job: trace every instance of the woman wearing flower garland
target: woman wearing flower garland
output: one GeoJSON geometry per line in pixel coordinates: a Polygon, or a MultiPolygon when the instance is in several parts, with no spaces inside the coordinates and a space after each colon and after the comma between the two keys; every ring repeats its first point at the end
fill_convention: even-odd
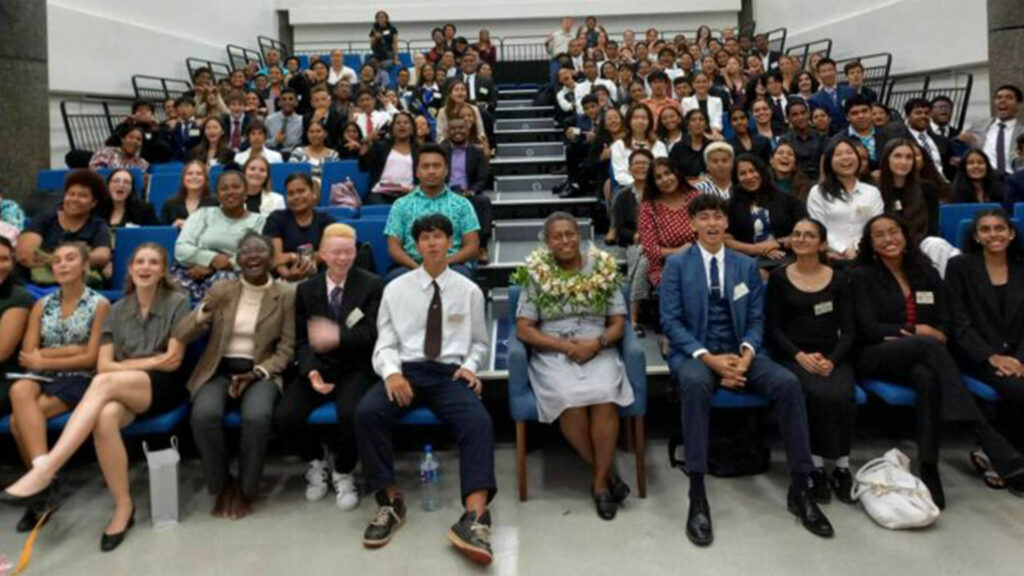
{"type": "Polygon", "coordinates": [[[614,519],[619,504],[629,495],[629,488],[613,471],[614,452],[619,430],[618,406],[626,406],[634,402],[634,395],[615,344],[623,337],[627,305],[621,292],[617,263],[612,256],[591,246],[585,254],[581,251],[579,226],[572,215],[556,211],[545,220],[543,237],[547,247],[534,251],[512,279],[524,288],[517,310],[517,338],[533,349],[528,369],[529,380],[537,398],[539,421],[549,423],[558,420],[563,434],[593,470],[592,494],[599,516],[606,520],[614,519]]]}

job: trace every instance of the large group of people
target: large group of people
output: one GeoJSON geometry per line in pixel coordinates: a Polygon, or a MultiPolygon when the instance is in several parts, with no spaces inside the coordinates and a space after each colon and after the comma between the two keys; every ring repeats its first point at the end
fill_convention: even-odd
{"type": "MultiPolygon", "coordinates": [[[[27,472],[0,495],[0,500],[27,507],[17,529],[28,532],[52,515],[39,507],[58,491],[60,470],[91,435],[115,507],[100,542],[104,552],[118,548],[135,521],[121,428],[190,401],[190,422],[216,517],[236,519],[254,513],[269,438],[276,433],[307,463],[305,498],[317,502],[332,492],[342,511],[358,506],[357,464],[377,506],[362,540],[367,548],[386,546],[409,512],[394,472],[391,426],[414,407],[427,406],[452,429],[459,453],[462,514],[446,535],[456,548],[481,564],[492,562],[490,503],[496,492],[493,427],[478,375],[489,349],[484,295],[472,278],[485,259],[490,230],[489,161],[495,151],[496,53],[486,29],[472,45],[450,24],[433,31],[434,46],[400,70],[398,29],[379,11],[370,33],[372,55],[359,71],[346,67],[340,49],[300,70],[298,59],[269,50],[265,69],[247,65],[217,84],[208,68],[195,71],[194,92],[163,104],[167,119],[157,123],[154,103],[140,101],[88,168],[113,168],[106,180],[93,170],[71,171],[61,204],[30,219],[6,205],[0,218],[15,229],[15,242],[0,234],[0,412],[10,407],[12,432],[27,472]],[[353,158],[369,176],[368,203],[390,204],[384,235],[392,267],[382,279],[364,237],[318,210],[324,165],[353,158]],[[173,253],[147,242],[132,251],[121,298],[111,304],[99,291],[113,279],[112,248],[119,228],[160,224],[180,229],[173,253]],[[183,161],[179,191],[157,214],[139,193],[150,164],[183,161]],[[238,472],[232,476],[222,421],[234,407],[241,413],[238,472]],[[324,403],[334,403],[339,421],[330,435],[306,425],[308,414],[324,403]],[[271,190],[272,163],[310,162],[313,174],[291,174],[281,190],[271,190]],[[72,413],[56,444],[47,443],[46,419],[72,413]],[[33,303],[22,281],[53,290],[33,303]],[[196,341],[201,352],[193,366],[185,362],[185,350],[196,341]]],[[[627,248],[627,274],[596,244],[585,246],[576,218],[556,211],[544,221],[541,247],[521,270],[515,336],[531,349],[528,371],[540,421],[558,425],[593,474],[589,490],[599,517],[611,521],[631,490],[614,469],[619,409],[636,400],[617,346],[629,329],[645,338],[641,309],[657,301],[655,326],[681,399],[690,505],[684,532],[696,546],[713,543],[707,488],[710,402],[718,387],[768,398],[776,412],[791,476],[786,507],[817,537],[835,534],[821,506],[833,498],[852,504],[852,448],[857,377],[889,380],[915,389],[919,474],[937,506],[946,506],[938,461],[943,421],[969,421],[978,442],[970,457],[988,485],[1024,498],[1024,323],[1024,257],[1016,226],[1004,208],[977,212],[962,253],[937,235],[940,204],[1024,201],[1024,137],[1016,120],[1023,95],[1015,85],[995,89],[995,116],[956,135],[949,98],[911,99],[898,114],[886,109],[864,82],[863,65],[848,62],[839,83],[835,61],[815,53],[806,63],[772,49],[769,38],[701,28],[696,37],[662,38],[657,29],[613,39],[593,16],[577,29],[570,17],[545,42],[551,57],[551,107],[565,135],[569,165],[561,197],[594,195],[609,221],[607,244],[627,248]],[[994,387],[1004,399],[1008,426],[990,424],[961,381],[966,373],[994,387]]]]}

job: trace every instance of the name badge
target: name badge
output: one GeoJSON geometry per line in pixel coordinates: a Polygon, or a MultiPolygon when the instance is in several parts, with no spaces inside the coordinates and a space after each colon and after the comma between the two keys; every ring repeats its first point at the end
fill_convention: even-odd
{"type": "Polygon", "coordinates": [[[350,329],[362,319],[364,318],[364,314],[359,308],[355,308],[349,314],[345,321],[345,326],[350,329]]]}
{"type": "Polygon", "coordinates": [[[447,316],[447,320],[449,323],[458,325],[462,324],[466,316],[462,314],[452,314],[447,316]]]}
{"type": "Polygon", "coordinates": [[[827,301],[818,303],[814,307],[814,312],[815,316],[820,316],[826,314],[832,313],[834,310],[834,305],[832,301],[827,301]]]}
{"type": "Polygon", "coordinates": [[[189,138],[196,138],[200,136],[200,130],[197,128],[193,128],[188,131],[189,138]]]}
{"type": "Polygon", "coordinates": [[[736,301],[747,295],[749,291],[748,287],[743,283],[741,282],[734,287],[733,301],[736,301]]]}
{"type": "Polygon", "coordinates": [[[895,200],[893,204],[893,207],[895,211],[902,211],[903,208],[900,200],[895,200]]]}
{"type": "Polygon", "coordinates": [[[489,89],[485,87],[481,87],[477,89],[478,92],[485,95],[489,93],[489,89]]]}
{"type": "Polygon", "coordinates": [[[915,294],[917,304],[926,305],[934,305],[934,293],[930,291],[920,291],[915,294]]]}
{"type": "Polygon", "coordinates": [[[870,207],[861,205],[856,207],[855,212],[858,218],[867,218],[871,216],[871,211],[870,207]]]}

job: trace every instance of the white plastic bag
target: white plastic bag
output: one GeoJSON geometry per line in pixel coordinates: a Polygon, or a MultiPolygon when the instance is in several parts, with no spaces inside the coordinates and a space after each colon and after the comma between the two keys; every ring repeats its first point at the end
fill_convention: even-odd
{"type": "Polygon", "coordinates": [[[923,527],[932,524],[939,516],[940,510],[933,501],[927,486],[910,472],[910,459],[899,450],[894,448],[885,453],[883,457],[872,460],[857,471],[852,495],[853,499],[860,501],[867,514],[880,525],[891,530],[923,527]]]}

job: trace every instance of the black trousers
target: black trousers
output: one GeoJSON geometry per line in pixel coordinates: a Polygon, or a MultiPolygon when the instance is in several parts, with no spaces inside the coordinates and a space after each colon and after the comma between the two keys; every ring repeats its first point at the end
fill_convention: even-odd
{"type": "Polygon", "coordinates": [[[997,404],[998,425],[1002,431],[1018,449],[1024,448],[1024,378],[999,376],[991,365],[986,365],[970,367],[967,371],[971,375],[994,388],[1002,397],[1002,401],[997,404]]]}
{"type": "Polygon", "coordinates": [[[473,207],[480,225],[479,238],[481,248],[487,249],[492,230],[492,208],[491,199],[481,192],[467,197],[473,207]]]}
{"type": "Polygon", "coordinates": [[[496,480],[494,472],[494,438],[492,421],[480,398],[463,381],[451,379],[459,366],[427,362],[402,364],[402,373],[409,381],[415,394],[411,406],[402,407],[388,399],[384,382],[377,382],[363,398],[356,411],[357,437],[367,483],[372,491],[380,490],[395,484],[394,459],[391,428],[394,422],[415,407],[427,406],[452,430],[459,448],[459,470],[462,499],[477,491],[487,490],[489,501],[496,492],[496,480]]]}
{"type": "Polygon", "coordinates": [[[962,382],[960,370],[953,357],[944,344],[928,337],[915,336],[881,342],[862,349],[855,365],[858,375],[882,379],[912,386],[918,394],[916,432],[919,458],[923,464],[938,464],[941,422],[944,418],[969,421],[973,423],[975,435],[980,446],[985,450],[997,472],[1005,476],[1020,469],[1024,464],[1024,457],[1007,440],[988,424],[962,382]],[[943,405],[954,401],[955,406],[943,405]]]}
{"type": "Polygon", "coordinates": [[[355,430],[355,412],[360,400],[377,378],[370,369],[349,371],[326,369],[320,372],[324,381],[335,385],[334,390],[326,395],[318,393],[310,384],[308,375],[299,375],[285,387],[283,396],[276,408],[273,419],[274,428],[294,453],[308,462],[322,458],[318,433],[306,422],[312,410],[329,402],[335,402],[338,416],[338,423],[328,444],[335,456],[334,467],[337,473],[350,474],[356,466],[358,455],[355,430]]]}
{"type": "Polygon", "coordinates": [[[807,406],[810,441],[812,454],[831,460],[850,455],[856,411],[855,378],[853,366],[846,362],[836,366],[830,376],[823,376],[807,372],[794,360],[788,359],[779,363],[797,377],[803,390],[807,406]]]}

